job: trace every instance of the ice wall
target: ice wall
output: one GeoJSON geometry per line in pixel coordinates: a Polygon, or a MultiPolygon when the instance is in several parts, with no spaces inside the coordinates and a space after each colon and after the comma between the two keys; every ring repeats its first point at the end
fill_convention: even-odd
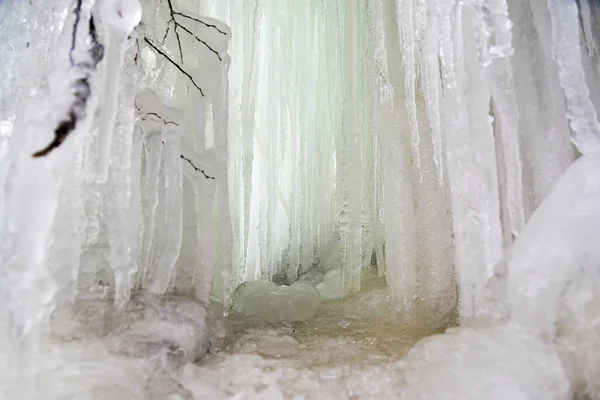
{"type": "Polygon", "coordinates": [[[384,131],[378,131],[384,145],[385,194],[393,195],[385,203],[386,221],[396,221],[392,227],[386,224],[386,249],[389,286],[403,309],[429,293],[444,293],[439,283],[451,281],[454,269],[458,286],[459,313],[462,320],[481,315],[487,282],[503,253],[522,230],[525,222],[578,152],[593,152],[597,141],[597,101],[598,63],[594,45],[598,36],[579,21],[597,20],[597,9],[593,2],[576,2],[497,1],[439,2],[434,4],[413,0],[405,0],[389,6],[389,15],[395,11],[397,22],[386,18],[386,34],[388,71],[396,96],[402,100],[384,121],[384,131]],[[437,204],[420,200],[415,193],[437,177],[437,204]],[[452,243],[441,252],[446,234],[441,221],[452,224],[452,243]],[[390,179],[406,181],[411,176],[412,189],[390,186],[390,179]],[[415,170],[411,171],[396,159],[399,153],[412,160],[415,170]],[[423,168],[433,158],[436,176],[423,176],[423,168]],[[425,215],[438,215],[438,224],[431,224],[423,217],[413,217],[425,208],[425,215]],[[418,286],[416,277],[427,269],[436,271],[418,286]],[[426,247],[426,252],[408,257],[406,245],[412,248],[426,247]],[[405,140],[393,131],[399,123],[387,118],[399,118],[405,140]],[[414,144],[430,140],[429,154],[414,144]],[[436,250],[442,257],[430,261],[423,256],[436,250]],[[429,236],[416,233],[415,226],[428,232],[429,236]],[[397,33],[399,44],[389,42],[397,33]],[[440,200],[446,192],[449,196],[446,203],[440,200]],[[386,150],[393,145],[397,150],[386,150]]]}
{"type": "Polygon", "coordinates": [[[379,146],[375,132],[371,96],[374,89],[368,76],[369,63],[363,58],[371,52],[368,28],[372,22],[364,0],[350,6],[346,2],[249,0],[241,3],[204,1],[200,12],[225,21],[231,26],[239,27],[231,45],[232,61],[230,72],[230,141],[231,206],[234,231],[234,285],[253,279],[270,279],[291,284],[313,268],[323,268],[325,256],[336,248],[335,262],[341,269],[346,292],[361,288],[361,274],[372,267],[372,260],[376,259],[380,274],[384,273],[381,175],[379,146]]]}
{"type": "Polygon", "coordinates": [[[233,221],[234,285],[253,279],[269,279],[290,284],[309,271],[322,273],[332,258],[341,269],[345,292],[360,289],[361,276],[375,267],[377,273],[386,277],[395,308],[405,321],[444,326],[453,322],[457,312],[463,320],[481,315],[487,283],[504,252],[523,229],[528,218],[578,154],[593,151],[596,142],[598,65],[596,20],[598,7],[592,2],[571,3],[500,0],[432,3],[419,0],[389,0],[285,2],[265,0],[248,0],[238,4],[206,0],[200,6],[201,12],[240,27],[232,42],[232,66],[230,70],[231,207],[233,221]]]}

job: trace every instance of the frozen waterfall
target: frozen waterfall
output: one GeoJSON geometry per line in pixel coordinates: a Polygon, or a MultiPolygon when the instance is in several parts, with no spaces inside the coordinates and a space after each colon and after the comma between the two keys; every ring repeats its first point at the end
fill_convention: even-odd
{"type": "MultiPolygon", "coordinates": [[[[595,242],[600,235],[600,5],[596,0],[195,0],[0,0],[0,397],[8,399],[67,398],[189,399],[208,393],[215,398],[315,398],[320,391],[326,398],[467,398],[467,392],[476,397],[542,399],[599,398],[600,253],[595,242]],[[379,319],[427,334],[449,332],[422,340],[403,359],[356,372],[330,372],[315,388],[290,371],[266,372],[251,359],[232,354],[222,363],[228,384],[210,386],[203,376],[223,378],[216,369],[192,363],[223,349],[230,313],[285,326],[323,318],[322,307],[358,320],[379,319]],[[372,374],[374,385],[359,385],[352,374],[372,374]],[[56,379],[65,385],[50,390],[56,379]]],[[[288,335],[275,339],[261,339],[259,355],[292,354],[307,346],[288,335]]]]}

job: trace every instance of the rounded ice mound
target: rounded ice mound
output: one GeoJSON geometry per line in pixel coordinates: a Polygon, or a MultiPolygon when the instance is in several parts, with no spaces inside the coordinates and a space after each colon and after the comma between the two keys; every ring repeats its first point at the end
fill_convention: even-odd
{"type": "Polygon", "coordinates": [[[298,282],[290,286],[283,285],[279,286],[272,282],[264,280],[256,280],[243,283],[233,293],[232,309],[237,312],[249,316],[254,316],[271,323],[279,322],[288,323],[307,320],[313,317],[316,313],[321,300],[319,293],[313,286],[305,282],[298,282]]]}
{"type": "Polygon", "coordinates": [[[323,282],[316,286],[319,293],[324,301],[331,300],[340,299],[344,297],[344,293],[342,279],[342,272],[339,268],[330,271],[326,273],[323,279],[323,282]]]}
{"type": "Polygon", "coordinates": [[[403,384],[398,399],[406,400],[419,399],[453,400],[457,399],[470,400],[481,399],[492,400],[523,399],[568,400],[572,399],[571,387],[562,364],[552,344],[546,342],[517,326],[508,325],[500,327],[474,329],[470,328],[451,328],[444,334],[433,335],[421,340],[406,356],[396,364],[396,370],[403,378],[403,384]]]}
{"type": "Polygon", "coordinates": [[[512,320],[532,330],[553,335],[563,294],[569,282],[582,272],[588,274],[600,271],[600,247],[598,243],[600,230],[600,154],[585,154],[571,165],[557,183],[554,188],[529,219],[528,223],[505,257],[506,284],[508,299],[512,308],[512,320]]]}

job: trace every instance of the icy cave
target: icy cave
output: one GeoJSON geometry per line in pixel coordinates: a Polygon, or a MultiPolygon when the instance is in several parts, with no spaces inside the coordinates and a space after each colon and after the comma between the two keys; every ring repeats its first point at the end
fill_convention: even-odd
{"type": "Polygon", "coordinates": [[[0,398],[8,400],[382,399],[600,400],[600,1],[587,0],[0,0],[0,398]]]}

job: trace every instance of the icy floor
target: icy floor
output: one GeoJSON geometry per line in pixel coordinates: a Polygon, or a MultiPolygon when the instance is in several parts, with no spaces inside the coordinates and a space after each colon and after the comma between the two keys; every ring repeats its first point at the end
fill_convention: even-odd
{"type": "Polygon", "coordinates": [[[110,309],[105,303],[89,302],[85,309],[85,324],[67,320],[57,321],[62,330],[46,343],[39,362],[42,370],[40,385],[45,399],[88,399],[92,400],[139,399],[173,400],[182,399],[434,399],[571,399],[570,387],[558,356],[550,344],[511,326],[452,329],[445,335],[433,335],[419,341],[423,334],[389,322],[388,318],[366,320],[334,317],[322,314],[309,322],[275,326],[260,326],[254,321],[230,320],[230,337],[220,353],[207,355],[201,362],[188,363],[184,357],[202,345],[202,326],[181,317],[180,312],[200,318],[201,311],[188,300],[134,302],[133,313],[116,316],[109,311],[102,318],[100,311],[110,309]]]}
{"type": "MultiPolygon", "coordinates": [[[[46,345],[41,364],[43,370],[41,382],[42,391],[52,399],[282,399],[290,398],[319,399],[372,398],[376,393],[381,398],[394,398],[389,390],[398,383],[395,364],[423,335],[386,320],[366,320],[321,316],[306,322],[283,325],[274,324],[266,326],[256,322],[231,318],[230,323],[231,334],[222,352],[207,355],[200,363],[186,363],[174,348],[182,345],[172,346],[175,329],[185,330],[184,325],[174,326],[175,319],[158,323],[167,325],[168,330],[160,334],[161,339],[152,340],[147,337],[125,338],[118,326],[128,326],[128,331],[135,330],[130,320],[138,318],[129,316],[125,318],[112,316],[108,305],[97,302],[85,305],[85,327],[73,320],[55,321],[54,325],[63,327],[46,345]],[[109,317],[94,318],[93,314],[105,312],[109,317]]],[[[158,330],[152,322],[146,321],[146,325],[158,330]]],[[[192,336],[197,332],[187,331],[192,336]]]]}

